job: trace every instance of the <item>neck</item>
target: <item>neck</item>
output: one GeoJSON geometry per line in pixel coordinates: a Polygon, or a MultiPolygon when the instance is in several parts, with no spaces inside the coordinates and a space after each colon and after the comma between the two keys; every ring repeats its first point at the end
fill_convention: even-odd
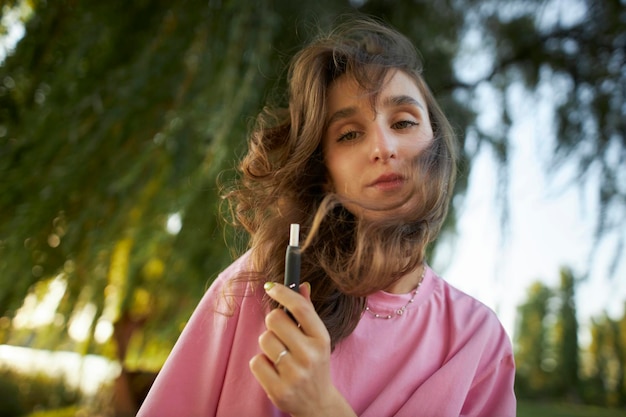
{"type": "Polygon", "coordinates": [[[425,272],[426,263],[422,263],[416,268],[403,276],[388,287],[385,290],[390,293],[397,294],[402,294],[409,293],[415,289],[422,280],[425,272]]]}

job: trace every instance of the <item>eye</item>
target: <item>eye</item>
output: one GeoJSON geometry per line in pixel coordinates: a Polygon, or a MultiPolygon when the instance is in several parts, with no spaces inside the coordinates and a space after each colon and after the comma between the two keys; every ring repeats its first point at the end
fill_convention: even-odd
{"type": "Polygon", "coordinates": [[[353,130],[345,133],[341,134],[337,140],[337,142],[351,141],[352,140],[356,139],[358,135],[358,132],[353,130]]]}
{"type": "Polygon", "coordinates": [[[418,122],[410,120],[402,120],[392,124],[392,128],[399,130],[406,129],[412,127],[417,126],[420,124],[418,122]]]}

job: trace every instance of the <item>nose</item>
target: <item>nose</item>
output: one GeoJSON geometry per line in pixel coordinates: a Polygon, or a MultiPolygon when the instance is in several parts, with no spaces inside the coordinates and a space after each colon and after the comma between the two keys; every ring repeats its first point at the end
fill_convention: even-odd
{"type": "Polygon", "coordinates": [[[371,158],[372,162],[384,162],[397,157],[397,142],[392,132],[379,126],[374,129],[371,139],[371,158]]]}

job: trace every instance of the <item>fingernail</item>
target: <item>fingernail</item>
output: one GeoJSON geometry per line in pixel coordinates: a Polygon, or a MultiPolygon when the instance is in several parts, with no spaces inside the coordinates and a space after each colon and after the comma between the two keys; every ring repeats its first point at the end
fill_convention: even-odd
{"type": "Polygon", "coordinates": [[[273,282],[266,282],[264,285],[264,290],[267,291],[271,290],[275,285],[275,283],[273,282]]]}
{"type": "Polygon", "coordinates": [[[311,284],[307,281],[305,282],[301,285],[308,287],[309,292],[311,292],[311,284]]]}

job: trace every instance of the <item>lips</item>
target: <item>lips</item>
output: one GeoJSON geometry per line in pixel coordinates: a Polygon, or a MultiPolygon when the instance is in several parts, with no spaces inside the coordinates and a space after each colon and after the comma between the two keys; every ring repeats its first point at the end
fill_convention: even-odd
{"type": "Polygon", "coordinates": [[[367,186],[384,189],[392,189],[400,186],[405,183],[405,178],[399,174],[391,173],[389,174],[384,174],[380,176],[367,186]]]}

